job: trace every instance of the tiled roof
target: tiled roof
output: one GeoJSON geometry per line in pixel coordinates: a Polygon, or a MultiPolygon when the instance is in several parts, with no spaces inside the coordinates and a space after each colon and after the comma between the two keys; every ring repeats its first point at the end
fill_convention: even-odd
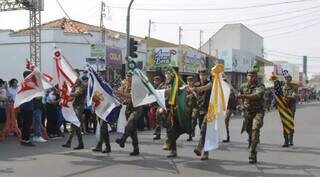
{"type": "MultiPolygon", "coordinates": [[[[101,28],[100,27],[84,23],[70,19],[65,18],[61,18],[56,20],[45,23],[40,26],[43,28],[59,28],[64,30],[64,32],[69,33],[75,33],[94,32],[100,32],[101,30],[101,28]]],[[[116,38],[120,36],[121,35],[127,35],[124,33],[107,29],[105,29],[106,31],[106,35],[110,37],[114,37],[116,38]]],[[[20,35],[26,35],[30,34],[30,28],[26,28],[28,29],[24,29],[16,31],[15,34],[20,35]]],[[[141,40],[142,38],[133,36],[136,38],[141,40]]]]}

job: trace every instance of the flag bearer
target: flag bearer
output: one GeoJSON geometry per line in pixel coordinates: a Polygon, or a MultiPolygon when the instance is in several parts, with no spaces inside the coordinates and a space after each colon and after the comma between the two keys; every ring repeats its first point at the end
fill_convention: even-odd
{"type": "Polygon", "coordinates": [[[130,153],[131,156],[135,156],[139,155],[139,151],[138,140],[137,131],[138,121],[140,117],[141,115],[142,117],[142,106],[141,106],[134,108],[133,105],[131,97],[131,93],[132,73],[128,72],[126,76],[127,76],[126,82],[123,83],[125,84],[121,86],[121,90],[116,92],[115,93],[119,95],[124,100],[124,104],[127,106],[126,109],[127,124],[125,127],[125,131],[121,138],[116,139],[116,143],[122,148],[126,147],[125,146],[125,143],[128,137],[131,137],[132,141],[133,148],[133,152],[130,153]]]}

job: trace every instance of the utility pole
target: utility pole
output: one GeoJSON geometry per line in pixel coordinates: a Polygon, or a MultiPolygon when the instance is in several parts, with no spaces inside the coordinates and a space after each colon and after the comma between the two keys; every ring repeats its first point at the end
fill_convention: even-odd
{"type": "Polygon", "coordinates": [[[203,31],[201,29],[200,31],[200,45],[199,49],[201,52],[202,40],[202,35],[203,31]]]}
{"type": "Polygon", "coordinates": [[[105,4],[102,0],[101,2],[101,6],[100,21],[100,26],[102,34],[101,37],[102,44],[105,44],[105,32],[104,19],[106,15],[105,12],[105,4]]]}
{"type": "Polygon", "coordinates": [[[181,45],[182,31],[182,29],[180,25],[179,27],[179,45],[181,45]]]}
{"type": "Polygon", "coordinates": [[[209,51],[208,49],[209,55],[213,55],[211,53],[211,36],[209,39],[209,51]]]}
{"type": "Polygon", "coordinates": [[[126,29],[127,33],[127,47],[126,58],[127,62],[129,61],[130,45],[130,13],[131,7],[134,1],[135,0],[131,0],[128,7],[127,14],[127,22],[126,27],[127,25],[127,31],[126,29]]]}
{"type": "Polygon", "coordinates": [[[303,72],[305,75],[307,79],[307,56],[303,56],[303,72]]]}
{"type": "Polygon", "coordinates": [[[151,34],[151,27],[152,23],[151,19],[149,19],[149,23],[148,32],[148,38],[150,38],[151,34]]]}

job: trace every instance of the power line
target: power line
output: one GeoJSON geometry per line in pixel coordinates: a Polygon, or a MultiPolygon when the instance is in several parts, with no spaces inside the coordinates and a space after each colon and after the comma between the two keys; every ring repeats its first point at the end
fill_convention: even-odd
{"type": "MultiPolygon", "coordinates": [[[[72,20],[63,7],[60,3],[59,0],[56,0],[57,3],[63,12],[70,21],[70,23],[72,26],[73,24],[71,21],[72,20]]],[[[88,44],[91,44],[89,40],[83,35],[83,32],[79,31],[78,28],[75,28],[81,35],[85,40],[88,44]]]]}
{"type": "MultiPolygon", "coordinates": [[[[166,8],[132,8],[132,10],[143,11],[210,11],[235,10],[239,10],[257,8],[270,7],[272,6],[285,5],[289,4],[305,2],[310,1],[319,1],[317,0],[297,0],[293,1],[287,1],[276,3],[271,3],[255,5],[246,6],[234,7],[215,8],[184,8],[178,9],[174,8],[170,9],[166,8]]],[[[127,9],[126,7],[116,6],[108,6],[111,8],[123,9],[127,9]]]]}
{"type": "Polygon", "coordinates": [[[233,20],[214,21],[208,22],[158,22],[154,21],[154,23],[158,24],[162,24],[173,25],[171,24],[178,25],[190,25],[207,24],[215,24],[232,23],[242,21],[251,21],[268,18],[280,16],[286,15],[299,12],[303,12],[307,10],[316,9],[320,7],[320,6],[316,6],[308,8],[307,8],[290,11],[279,13],[271,15],[263,16],[252,18],[248,18],[233,20]]]}
{"type": "Polygon", "coordinates": [[[307,22],[310,22],[319,21],[320,19],[318,16],[317,18],[315,18],[303,21],[303,22],[294,23],[289,25],[281,26],[273,28],[262,30],[258,32],[265,32],[277,30],[285,28],[290,28],[297,25],[304,24],[307,22]]]}
{"type": "Polygon", "coordinates": [[[313,61],[320,61],[320,60],[315,60],[318,58],[320,59],[320,57],[312,56],[304,55],[300,55],[288,53],[275,50],[268,49],[264,49],[268,52],[265,52],[265,54],[270,55],[275,55],[283,57],[293,58],[297,59],[299,58],[300,60],[303,56],[307,56],[308,58],[308,60],[312,59],[316,59],[313,61]],[[276,53],[277,54],[272,54],[272,53],[276,53]]]}
{"type": "Polygon", "coordinates": [[[304,27],[289,31],[284,32],[271,35],[267,36],[264,37],[266,38],[270,38],[278,36],[288,35],[288,34],[304,30],[308,28],[310,28],[316,26],[320,24],[320,22],[316,22],[318,23],[315,23],[305,26],[304,27]]]}

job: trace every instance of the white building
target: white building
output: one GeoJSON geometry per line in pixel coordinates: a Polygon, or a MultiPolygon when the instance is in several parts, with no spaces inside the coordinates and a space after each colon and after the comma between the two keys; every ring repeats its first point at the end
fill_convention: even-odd
{"type": "MultiPolygon", "coordinates": [[[[79,69],[84,69],[87,59],[93,57],[92,47],[102,44],[102,31],[99,27],[64,18],[46,23],[42,25],[41,38],[41,70],[55,76],[53,61],[53,53],[54,47],[61,49],[62,53],[68,60],[73,67],[79,69]]],[[[0,78],[7,80],[14,78],[21,80],[23,71],[25,70],[26,60],[30,56],[29,41],[29,35],[30,29],[23,29],[15,32],[11,30],[0,30],[0,50],[2,63],[0,66],[0,78]]],[[[115,51],[122,51],[113,56],[118,56],[112,58],[121,58],[122,62],[117,63],[117,65],[108,68],[117,69],[117,73],[121,72],[122,63],[125,64],[126,48],[126,35],[123,33],[105,29],[106,35],[105,46],[101,52],[104,52],[103,57],[108,62],[108,56],[105,51],[109,48],[116,49],[115,51]]],[[[146,46],[143,38],[133,37],[139,42],[138,49],[138,57],[135,61],[140,61],[144,63],[146,59],[146,46]]]]}
{"type": "Polygon", "coordinates": [[[217,56],[219,50],[226,49],[234,49],[243,51],[251,53],[259,57],[263,57],[263,37],[251,30],[249,28],[242,24],[238,23],[239,24],[226,24],[210,38],[201,48],[202,51],[211,55],[216,56],[217,56]]]}
{"type": "Polygon", "coordinates": [[[232,82],[235,86],[239,86],[246,78],[246,73],[248,69],[252,68],[254,64],[258,62],[262,66],[266,63],[271,64],[263,59],[263,37],[254,32],[242,24],[226,24],[208,40],[201,48],[202,51],[218,58],[224,60],[225,68],[225,72],[232,78],[232,82]]]}

